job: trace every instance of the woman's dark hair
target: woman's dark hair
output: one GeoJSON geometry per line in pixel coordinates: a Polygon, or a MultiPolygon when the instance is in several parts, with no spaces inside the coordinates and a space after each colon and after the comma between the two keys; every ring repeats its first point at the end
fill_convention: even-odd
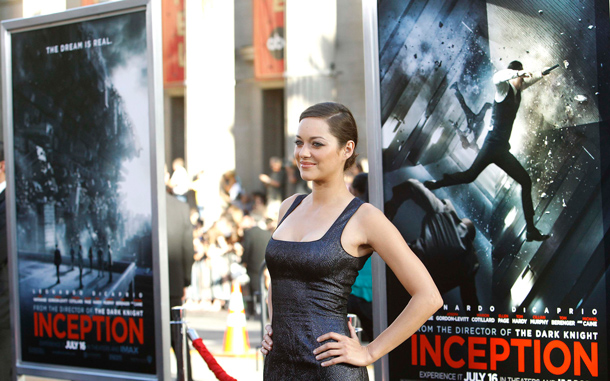
{"type": "Polygon", "coordinates": [[[344,147],[349,140],[354,142],[354,153],[346,160],[344,167],[344,171],[355,163],[357,155],[355,151],[358,141],[358,132],[356,123],[352,114],[348,108],[342,104],[331,102],[323,102],[311,106],[300,114],[299,122],[306,118],[317,118],[322,119],[328,124],[330,132],[338,141],[340,147],[344,147]]]}

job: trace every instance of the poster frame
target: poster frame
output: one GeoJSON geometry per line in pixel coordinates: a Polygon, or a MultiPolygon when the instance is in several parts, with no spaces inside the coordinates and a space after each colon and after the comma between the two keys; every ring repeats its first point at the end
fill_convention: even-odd
{"type": "MultiPolygon", "coordinates": [[[[383,183],[381,125],[379,72],[378,23],[377,0],[362,0],[364,56],[365,94],[367,149],[367,156],[369,163],[368,187],[369,191],[369,202],[383,212],[383,183]]],[[[386,270],[385,263],[376,252],[372,257],[373,299],[373,325],[374,337],[378,336],[388,326],[387,315],[386,270]]],[[[389,357],[385,355],[374,364],[375,380],[389,380],[389,357]]]]}
{"type": "Polygon", "coordinates": [[[161,380],[170,378],[169,355],[170,344],[169,327],[169,302],[167,257],[159,254],[167,252],[164,189],[162,174],[164,161],[163,120],[163,90],[161,0],[126,0],[72,9],[59,13],[28,18],[3,21],[0,26],[2,86],[2,119],[4,135],[7,182],[6,196],[7,204],[7,237],[9,264],[8,268],[9,276],[11,330],[13,334],[13,375],[27,375],[82,380],[161,380]],[[23,361],[22,357],[18,276],[16,225],[15,177],[13,140],[12,61],[11,34],[32,30],[36,30],[131,13],[145,12],[146,24],[149,128],[151,196],[152,250],[155,328],[155,351],[156,369],[155,374],[149,374],[57,365],[23,361]]]}
{"type": "MultiPolygon", "coordinates": [[[[363,23],[364,45],[365,79],[365,92],[367,120],[366,128],[368,143],[367,151],[370,171],[368,184],[369,190],[370,202],[384,212],[384,205],[382,147],[381,114],[380,97],[379,62],[378,13],[377,0],[363,0],[363,23]]],[[[374,328],[375,337],[388,325],[386,280],[385,264],[375,255],[373,260],[374,328]]],[[[594,24],[597,31],[597,61],[598,69],[607,66],[608,58],[606,46],[608,39],[600,38],[608,33],[607,26],[602,30],[602,25],[607,25],[607,10],[608,2],[595,8],[595,20],[594,24]],[[599,12],[599,8],[606,12],[599,12]]],[[[389,373],[390,365],[385,355],[385,363],[381,360],[376,364],[375,371],[376,379],[389,380],[389,373]]],[[[608,80],[604,78],[603,70],[599,70],[598,77],[599,105],[603,104],[607,92],[608,80]]],[[[608,108],[600,107],[599,127],[601,132],[607,132],[608,108]]],[[[606,265],[609,260],[607,225],[607,218],[604,218],[604,234],[603,241],[606,245],[605,252],[606,265]]],[[[602,178],[601,182],[603,203],[607,202],[608,196],[606,179],[602,178]]],[[[610,294],[610,283],[606,277],[605,284],[606,296],[610,294]]],[[[600,144],[602,152],[607,143],[602,134],[600,144]]],[[[610,320],[606,317],[601,326],[607,330],[610,320]]],[[[606,298],[606,311],[610,310],[610,298],[606,298]]],[[[573,375],[565,374],[566,379],[573,375]]]]}

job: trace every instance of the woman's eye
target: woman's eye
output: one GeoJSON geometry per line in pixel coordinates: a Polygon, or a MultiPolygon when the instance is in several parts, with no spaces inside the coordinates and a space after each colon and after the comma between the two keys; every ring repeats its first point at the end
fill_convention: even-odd
{"type": "Polygon", "coordinates": [[[296,140],[295,143],[295,145],[299,146],[303,145],[303,142],[299,140],[296,140]]]}
{"type": "Polygon", "coordinates": [[[316,147],[322,147],[323,145],[323,144],[318,142],[314,142],[312,145],[316,147]]]}

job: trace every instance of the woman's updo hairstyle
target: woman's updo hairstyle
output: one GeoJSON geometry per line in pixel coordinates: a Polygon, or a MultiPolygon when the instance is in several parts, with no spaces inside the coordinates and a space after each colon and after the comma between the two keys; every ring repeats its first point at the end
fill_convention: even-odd
{"type": "Polygon", "coordinates": [[[354,142],[354,153],[345,161],[344,170],[346,170],[354,164],[358,155],[355,151],[358,141],[358,132],[356,123],[352,114],[348,108],[341,104],[333,102],[323,102],[311,106],[300,114],[299,122],[306,118],[318,118],[323,120],[328,124],[330,133],[337,139],[340,147],[344,147],[349,140],[354,142]]]}

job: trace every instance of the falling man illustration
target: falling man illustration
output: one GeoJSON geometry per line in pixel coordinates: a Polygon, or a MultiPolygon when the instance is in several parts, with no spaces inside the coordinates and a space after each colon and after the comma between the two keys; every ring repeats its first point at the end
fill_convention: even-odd
{"type": "Polygon", "coordinates": [[[521,185],[522,206],[526,223],[526,241],[543,241],[549,238],[549,235],[543,234],[534,226],[534,211],[532,197],[532,182],[527,172],[515,157],[511,154],[509,141],[521,99],[521,92],[539,80],[544,76],[549,74],[555,67],[533,74],[524,70],[521,62],[512,60],[507,69],[498,71],[493,78],[496,89],[492,111],[492,122],[484,143],[471,166],[468,170],[451,174],[444,174],[442,179],[437,181],[427,181],[423,183],[428,189],[433,190],[448,186],[473,182],[488,165],[495,164],[521,185]]]}
{"type": "Polygon", "coordinates": [[[463,304],[476,307],[479,303],[476,287],[475,277],[479,267],[479,262],[473,245],[476,234],[476,229],[472,221],[467,218],[460,218],[450,200],[441,200],[416,179],[410,179],[392,188],[392,198],[385,203],[384,208],[387,218],[393,220],[402,204],[408,200],[413,200],[425,213],[421,226],[420,237],[408,245],[425,265],[442,295],[458,286],[463,304]]]}
{"type": "Polygon", "coordinates": [[[457,82],[451,84],[451,88],[455,90],[455,95],[462,109],[466,116],[467,125],[465,130],[460,129],[457,123],[453,123],[454,128],[455,128],[464,149],[468,149],[469,148],[479,152],[480,150],[476,142],[484,129],[485,125],[485,116],[488,110],[492,107],[492,103],[486,102],[481,109],[478,114],[475,114],[465,102],[463,95],[459,89],[457,82]]]}

